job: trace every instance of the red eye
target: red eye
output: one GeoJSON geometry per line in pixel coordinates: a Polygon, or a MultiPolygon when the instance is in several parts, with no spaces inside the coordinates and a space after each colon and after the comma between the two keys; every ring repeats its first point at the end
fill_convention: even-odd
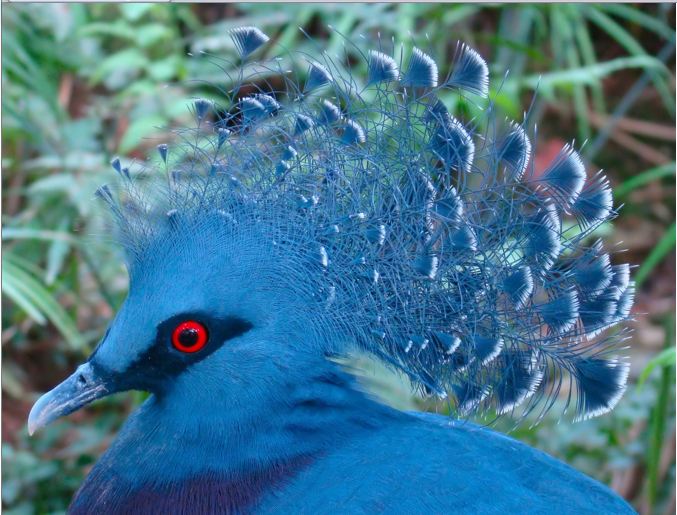
{"type": "Polygon", "coordinates": [[[200,323],[195,321],[185,321],[177,326],[172,333],[172,344],[179,351],[187,353],[193,353],[199,351],[206,345],[208,338],[208,333],[206,327],[200,323]]]}

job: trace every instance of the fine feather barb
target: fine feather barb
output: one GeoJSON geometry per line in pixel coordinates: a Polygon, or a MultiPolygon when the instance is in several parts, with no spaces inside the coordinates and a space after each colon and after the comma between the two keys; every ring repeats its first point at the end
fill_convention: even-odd
{"type": "Polygon", "coordinates": [[[254,52],[263,45],[269,41],[269,37],[256,27],[246,26],[232,29],[229,33],[240,57],[244,59],[254,52]]]}
{"type": "Polygon", "coordinates": [[[396,61],[390,56],[378,51],[372,50],[369,51],[368,70],[368,84],[370,85],[383,82],[395,81],[399,79],[399,69],[396,61]]]}
{"type": "Polygon", "coordinates": [[[438,68],[436,62],[427,54],[417,48],[414,48],[405,74],[402,78],[402,84],[407,86],[414,87],[435,88],[438,84],[438,68]]]}
{"type": "Polygon", "coordinates": [[[457,48],[456,56],[454,60],[452,71],[446,84],[482,96],[487,96],[489,88],[489,73],[487,64],[477,51],[464,44],[460,44],[457,48]]]}
{"type": "MultiPolygon", "coordinates": [[[[484,109],[485,119],[465,120],[451,116],[439,89],[453,87],[482,96],[489,92],[486,62],[471,48],[460,45],[448,79],[438,86],[438,68],[433,58],[415,47],[402,74],[397,60],[380,50],[363,51],[347,43],[344,58],[289,54],[227,70],[231,85],[220,102],[194,101],[195,127],[176,129],[174,141],[158,147],[164,180],[153,181],[153,162],[144,174],[124,172],[119,160],[112,165],[123,178],[119,202],[107,186],[98,194],[113,210],[132,270],[147,258],[145,250],[155,238],[188,236],[186,244],[200,240],[193,235],[211,220],[229,234],[223,244],[237,254],[243,277],[250,266],[269,281],[260,288],[293,302],[295,318],[288,323],[325,352],[367,351],[409,375],[422,390],[450,396],[459,414],[490,410],[498,414],[528,412],[539,403],[547,410],[567,379],[574,385],[576,418],[594,416],[612,408],[622,394],[628,369],[618,349],[622,336],[610,329],[629,318],[635,291],[627,265],[615,264],[600,242],[587,244],[590,233],[614,216],[609,180],[600,174],[587,178],[584,162],[570,145],[542,173],[528,172],[533,144],[524,124],[508,121],[499,128],[492,109],[484,109]],[[359,59],[366,67],[367,77],[357,77],[352,70],[359,59]]],[[[241,62],[269,40],[259,29],[244,27],[230,31],[241,62]]]]}

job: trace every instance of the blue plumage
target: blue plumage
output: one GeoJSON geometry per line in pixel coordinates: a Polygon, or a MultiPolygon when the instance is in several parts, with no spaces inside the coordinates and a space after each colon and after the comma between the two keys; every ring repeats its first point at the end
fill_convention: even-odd
{"type": "Polygon", "coordinates": [[[533,291],[534,283],[529,266],[522,266],[513,270],[508,270],[508,274],[503,281],[502,289],[508,296],[510,300],[515,306],[518,309],[527,303],[533,291]]]}
{"type": "Polygon", "coordinates": [[[584,185],[586,178],[585,168],[580,156],[569,146],[565,146],[560,152],[549,166],[543,173],[540,181],[557,203],[563,206],[568,206],[574,203],[578,197],[584,185]]]}
{"type": "Polygon", "coordinates": [[[609,255],[602,251],[603,246],[599,240],[587,252],[573,260],[571,267],[573,277],[578,284],[581,291],[588,295],[593,295],[601,293],[610,283],[613,275],[613,271],[611,267],[609,255]]]}
{"type": "Polygon", "coordinates": [[[431,142],[431,148],[434,154],[443,162],[446,169],[450,171],[456,171],[464,173],[469,173],[473,162],[475,151],[475,145],[465,126],[458,120],[446,114],[438,123],[436,131],[431,142]]]}
{"type": "Polygon", "coordinates": [[[257,98],[249,97],[242,98],[239,103],[239,108],[241,115],[243,128],[248,127],[260,119],[266,117],[267,113],[266,107],[257,98]]]}
{"type": "MultiPolygon", "coordinates": [[[[220,127],[218,128],[217,129],[217,148],[221,148],[231,134],[231,131],[226,128],[220,127]]],[[[163,161],[166,162],[166,153],[163,157],[163,161]]]]}
{"type": "Polygon", "coordinates": [[[360,54],[368,73],[364,82],[326,54],[315,62],[303,57],[303,87],[286,70],[299,68],[292,54],[255,65],[247,59],[270,40],[259,29],[246,26],[230,31],[242,66],[222,102],[194,101],[195,127],[177,130],[175,142],[158,146],[159,174],[129,174],[117,158],[111,165],[121,176],[117,192],[105,185],[96,192],[111,208],[130,274],[130,293],[94,354],[73,376],[37,402],[28,421],[31,431],[102,396],[129,389],[148,390],[152,395],[128,422],[82,486],[71,507],[73,513],[413,512],[540,512],[630,512],[629,507],[603,487],[537,451],[457,418],[474,413],[522,416],[540,405],[547,409],[565,380],[571,382],[576,419],[610,411],[622,395],[629,367],[617,350],[624,333],[608,330],[629,317],[634,291],[628,265],[614,265],[600,243],[587,243],[594,229],[614,216],[608,181],[600,174],[586,180],[584,162],[569,145],[543,173],[534,170],[526,124],[497,124],[490,108],[485,119],[466,123],[448,110],[439,94],[444,87],[485,97],[489,92],[487,63],[471,48],[460,45],[447,79],[439,87],[438,66],[431,57],[415,47],[404,71],[383,49],[360,54]],[[448,399],[453,418],[397,412],[370,399],[336,361],[353,352],[367,352],[408,376],[419,391],[448,399]],[[261,68],[278,79],[258,82],[261,68]]]}
{"type": "Polygon", "coordinates": [[[594,357],[578,357],[572,360],[573,371],[578,378],[579,383],[583,385],[582,390],[582,395],[579,396],[577,410],[581,419],[606,412],[608,405],[618,400],[623,393],[629,369],[621,363],[615,360],[602,359],[594,357]]]}
{"type": "Polygon", "coordinates": [[[395,60],[390,56],[378,51],[372,50],[369,52],[368,71],[368,84],[375,84],[381,82],[395,81],[399,79],[399,69],[395,60]]]}
{"type": "Polygon", "coordinates": [[[321,64],[310,61],[308,71],[308,77],[305,86],[305,91],[310,91],[330,83],[332,80],[332,74],[321,64]]]}
{"type": "Polygon", "coordinates": [[[297,114],[295,122],[294,135],[297,136],[301,135],[304,132],[310,129],[314,124],[314,120],[308,116],[301,114],[297,114]]]}
{"type": "Polygon", "coordinates": [[[452,72],[447,82],[448,85],[483,96],[488,95],[489,83],[489,73],[487,65],[483,58],[473,49],[462,43],[457,50],[457,55],[454,61],[452,72]]]}
{"type": "Polygon", "coordinates": [[[256,27],[238,27],[230,31],[230,36],[241,58],[245,59],[263,45],[269,41],[269,37],[256,27]]]}
{"type": "Polygon", "coordinates": [[[608,219],[612,213],[613,206],[611,189],[608,180],[600,173],[586,184],[573,206],[573,211],[581,225],[584,226],[595,224],[608,219]]]}
{"type": "Polygon", "coordinates": [[[349,145],[360,144],[366,142],[366,135],[363,128],[354,120],[347,120],[342,128],[343,132],[341,140],[344,144],[349,145]]]}
{"type": "Polygon", "coordinates": [[[411,87],[428,87],[433,88],[437,86],[438,82],[438,67],[434,60],[427,54],[417,48],[413,48],[407,69],[402,79],[402,84],[411,87]]]}
{"type": "Polygon", "coordinates": [[[510,173],[510,178],[516,181],[521,179],[523,174],[527,167],[531,156],[531,143],[523,127],[513,122],[510,126],[505,136],[496,143],[494,153],[496,160],[504,164],[510,173]]]}
{"type": "Polygon", "coordinates": [[[532,353],[521,351],[513,351],[511,352],[505,352],[498,358],[502,360],[504,368],[508,371],[499,383],[495,386],[497,401],[497,413],[502,414],[511,412],[514,408],[520,405],[525,399],[534,394],[543,379],[543,374],[538,370],[537,361],[532,353]]]}
{"type": "Polygon", "coordinates": [[[566,333],[574,327],[579,317],[579,301],[577,293],[572,289],[550,298],[546,303],[539,306],[538,310],[541,318],[547,325],[548,329],[551,333],[558,334],[566,333]]]}
{"type": "Polygon", "coordinates": [[[526,217],[524,221],[523,232],[517,236],[524,240],[522,251],[524,255],[525,264],[538,276],[542,276],[551,269],[561,252],[562,248],[562,236],[561,223],[554,204],[549,201],[545,201],[541,205],[537,205],[535,214],[526,217]]]}
{"type": "Polygon", "coordinates": [[[194,102],[195,114],[198,124],[202,122],[207,115],[211,110],[213,106],[212,102],[208,100],[204,99],[199,99],[194,102]]]}
{"type": "Polygon", "coordinates": [[[465,251],[472,252],[477,252],[477,240],[472,228],[466,225],[462,225],[458,228],[450,230],[449,238],[446,242],[450,250],[461,252],[465,251]]]}
{"type": "Polygon", "coordinates": [[[615,314],[613,321],[616,323],[626,320],[630,317],[630,314],[634,300],[635,290],[634,283],[630,283],[627,287],[622,290],[619,297],[615,314]]]}
{"type": "Polygon", "coordinates": [[[342,119],[343,115],[340,109],[335,105],[331,102],[325,99],[321,102],[319,107],[320,111],[319,119],[324,123],[328,124],[332,124],[342,119]]]}
{"type": "MultiPolygon", "coordinates": [[[[157,147],[158,152],[164,164],[165,163],[166,165],[168,153],[168,145],[166,144],[159,144],[157,147]]],[[[221,141],[224,137],[223,133],[219,130],[218,137],[219,139],[219,143],[222,144],[221,141]]],[[[116,158],[117,162],[118,161],[120,160],[116,158]]],[[[115,159],[114,162],[115,164],[115,159]]]]}

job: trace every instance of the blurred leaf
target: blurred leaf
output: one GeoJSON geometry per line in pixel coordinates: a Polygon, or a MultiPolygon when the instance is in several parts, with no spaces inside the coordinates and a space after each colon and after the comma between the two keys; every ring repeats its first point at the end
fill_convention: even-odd
{"type": "Polygon", "coordinates": [[[142,47],[146,48],[167,39],[171,38],[173,34],[172,30],[167,26],[156,23],[154,24],[149,24],[139,27],[134,30],[137,44],[142,47]]]}
{"type": "MultiPolygon", "coordinates": [[[[69,246],[67,242],[62,240],[54,240],[49,247],[47,258],[47,269],[45,275],[45,283],[48,285],[52,285],[63,267],[64,262],[69,250],[69,246]]],[[[69,226],[69,219],[64,217],[58,227],[58,232],[64,232],[69,226]]]]}
{"type": "MultiPolygon", "coordinates": [[[[564,56],[570,69],[575,69],[580,67],[581,61],[577,47],[575,43],[573,29],[576,25],[576,21],[571,15],[567,5],[563,6],[559,6],[553,5],[553,19],[558,23],[558,32],[560,32],[563,42],[564,56]]],[[[578,135],[581,141],[585,141],[591,136],[591,129],[587,114],[588,106],[584,85],[582,84],[572,84],[574,109],[576,114],[576,120],[578,127],[578,135]]],[[[590,66],[597,66],[596,62],[590,66]]],[[[592,86],[597,85],[593,82],[592,86]]]]}
{"type": "Polygon", "coordinates": [[[43,100],[49,103],[52,111],[57,111],[56,94],[56,84],[45,76],[43,71],[39,64],[31,55],[26,52],[21,43],[14,36],[11,32],[7,35],[4,31],[2,35],[3,51],[3,77],[6,72],[9,72],[22,82],[24,86],[29,87],[39,94],[43,100]]]}
{"type": "Polygon", "coordinates": [[[675,222],[668,228],[659,242],[654,247],[636,273],[634,279],[638,289],[650,275],[654,269],[665,257],[670,252],[674,249],[676,241],[676,227],[675,222]]]}
{"type": "MultiPolygon", "coordinates": [[[[163,82],[168,81],[174,77],[175,77],[181,66],[181,59],[177,56],[170,56],[164,59],[153,61],[148,68],[148,72],[152,79],[159,82],[163,82]]],[[[157,87],[156,85],[152,85],[153,89],[157,87]]]]}
{"type": "MultiPolygon", "coordinates": [[[[139,79],[130,84],[120,95],[120,98],[125,98],[129,97],[134,98],[146,97],[155,93],[157,93],[158,86],[155,80],[139,79]]],[[[149,66],[148,70],[150,75],[152,76],[155,63],[149,66]]]]}
{"type": "Polygon", "coordinates": [[[5,360],[4,359],[1,365],[1,372],[2,392],[10,395],[16,399],[21,399],[26,397],[26,393],[23,382],[21,381],[22,375],[21,370],[16,363],[5,360]]]}
{"type": "Polygon", "coordinates": [[[165,117],[158,114],[151,114],[135,120],[130,124],[121,141],[118,149],[120,153],[126,153],[134,149],[141,143],[142,139],[150,134],[157,133],[159,128],[165,125],[168,121],[165,117]]]}
{"type": "Polygon", "coordinates": [[[674,366],[677,358],[676,349],[675,347],[671,347],[665,349],[662,351],[648,362],[642,371],[637,382],[637,387],[641,388],[656,367],[665,367],[674,366]]]}
{"type": "Polygon", "coordinates": [[[118,5],[122,13],[125,18],[131,21],[136,21],[143,17],[146,13],[152,9],[154,4],[150,3],[126,3],[118,5]]]}
{"type": "Polygon", "coordinates": [[[598,80],[618,71],[631,68],[652,69],[666,71],[665,67],[660,61],[653,57],[647,56],[638,56],[636,57],[629,57],[617,58],[609,61],[601,62],[595,65],[582,67],[560,71],[551,72],[540,75],[532,75],[525,77],[521,80],[521,84],[531,89],[545,90],[549,91],[558,86],[567,86],[573,84],[587,84],[592,85],[598,80]]]}
{"type": "Polygon", "coordinates": [[[125,75],[129,76],[138,71],[145,68],[149,63],[147,58],[142,52],[135,48],[129,48],[113,54],[102,61],[91,76],[89,81],[93,84],[98,84],[106,77],[116,72],[123,70],[125,75]]]}
{"type": "Polygon", "coordinates": [[[666,177],[674,176],[676,172],[675,162],[674,162],[652,168],[629,178],[617,186],[614,190],[614,195],[617,199],[621,199],[627,196],[629,193],[638,188],[656,180],[666,177]]]}
{"type": "Polygon", "coordinates": [[[89,151],[94,152],[100,150],[100,143],[97,137],[99,136],[101,124],[100,120],[93,118],[82,118],[64,123],[61,129],[64,136],[64,142],[72,153],[79,151],[85,152],[89,151]]]}
{"type": "Polygon", "coordinates": [[[74,236],[67,232],[60,232],[40,229],[24,228],[6,227],[2,229],[2,240],[15,240],[28,239],[52,242],[64,242],[72,245],[80,243],[74,238],[74,236]]]}
{"type": "MultiPolygon", "coordinates": [[[[2,257],[2,263],[3,287],[9,280],[10,289],[14,294],[14,301],[18,292],[21,303],[17,302],[37,323],[44,323],[47,317],[58,329],[73,349],[80,349],[83,344],[78,329],[66,312],[47,289],[36,279],[20,267],[21,258],[14,256],[10,256],[5,252],[2,257]]],[[[6,294],[4,286],[2,292],[6,294]]]]}
{"type": "Polygon", "coordinates": [[[87,24],[78,31],[78,37],[97,36],[109,36],[134,41],[135,37],[135,31],[133,27],[123,21],[117,20],[117,21],[110,23],[99,22],[87,24]]]}
{"type": "MultiPolygon", "coordinates": [[[[50,175],[42,179],[37,180],[30,185],[28,189],[29,193],[33,194],[38,193],[62,193],[70,191],[77,186],[76,178],[71,173],[58,174],[50,175]]],[[[62,162],[60,159],[56,162],[62,162]]]]}
{"type": "MultiPolygon", "coordinates": [[[[508,39],[506,39],[500,35],[487,35],[489,36],[484,36],[480,39],[491,43],[493,45],[503,49],[506,48],[516,51],[525,55],[534,62],[546,62],[547,60],[542,50],[543,49],[534,48],[525,43],[524,44],[508,39]]],[[[511,67],[510,74],[514,76],[514,71],[511,67]]],[[[496,69],[500,69],[497,66],[496,69]]]]}
{"type": "MultiPolygon", "coordinates": [[[[647,480],[648,488],[648,502],[651,507],[655,507],[658,494],[658,484],[659,480],[661,455],[665,433],[668,405],[670,401],[670,387],[674,385],[674,352],[672,363],[661,367],[661,375],[658,390],[658,398],[652,409],[649,421],[650,436],[649,443],[649,451],[647,459],[648,476],[647,480]]],[[[664,322],[666,336],[664,346],[674,351],[675,339],[675,314],[670,314],[664,322]]]]}
{"type": "Polygon", "coordinates": [[[675,38],[675,32],[670,26],[655,16],[651,16],[630,5],[614,3],[600,3],[595,6],[601,10],[606,11],[620,17],[642,26],[654,32],[661,37],[667,40],[671,40],[675,38]]]}
{"type": "Polygon", "coordinates": [[[32,319],[39,324],[43,325],[46,323],[46,319],[43,315],[40,310],[27,295],[25,295],[19,283],[20,279],[6,269],[3,269],[2,276],[2,293],[15,303],[20,308],[32,319]]]}
{"type": "MultiPolygon", "coordinates": [[[[648,55],[644,49],[631,34],[614,20],[602,12],[597,6],[587,5],[582,5],[581,8],[583,13],[594,23],[604,30],[612,37],[632,55],[637,56],[644,56],[648,55]]],[[[675,109],[674,93],[671,92],[665,78],[660,76],[653,68],[647,68],[647,71],[660,94],[666,107],[670,112],[674,113],[675,109]]],[[[670,39],[674,40],[674,36],[670,39]]]]}
{"type": "Polygon", "coordinates": [[[464,5],[458,5],[448,4],[444,12],[442,20],[443,24],[447,26],[452,26],[460,22],[477,13],[482,8],[478,4],[472,5],[468,4],[464,5]]]}

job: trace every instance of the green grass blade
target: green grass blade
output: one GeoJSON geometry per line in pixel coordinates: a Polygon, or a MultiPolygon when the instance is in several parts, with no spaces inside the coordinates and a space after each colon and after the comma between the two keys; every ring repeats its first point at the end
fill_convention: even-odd
{"type": "Polygon", "coordinates": [[[463,5],[450,5],[446,6],[442,18],[442,22],[445,27],[450,27],[462,21],[471,16],[475,15],[480,9],[480,7],[476,5],[467,4],[463,5]]]}
{"type": "MultiPolygon", "coordinates": [[[[580,52],[583,64],[587,66],[595,66],[598,62],[592,40],[588,29],[587,22],[577,9],[572,5],[571,12],[575,19],[573,24],[575,33],[576,42],[580,52]]],[[[599,81],[598,83],[591,85],[592,100],[595,110],[599,113],[606,113],[606,103],[602,85],[599,81]]]]}
{"type": "MultiPolygon", "coordinates": [[[[576,23],[575,17],[572,17],[569,13],[568,5],[563,8],[555,10],[556,15],[554,19],[557,23],[558,28],[557,31],[561,33],[564,56],[568,67],[575,69],[581,67],[581,60],[576,47],[573,33],[571,29],[576,23]]],[[[582,142],[588,140],[591,134],[591,128],[588,119],[588,115],[587,96],[585,90],[585,86],[581,84],[573,84],[573,101],[579,138],[582,142]]],[[[595,84],[599,87],[599,81],[595,84]]]]}
{"type": "Polygon", "coordinates": [[[615,188],[614,195],[619,200],[625,197],[634,190],[649,183],[666,177],[675,176],[676,168],[675,162],[674,162],[652,168],[630,178],[626,180],[615,188]]]}
{"type": "Polygon", "coordinates": [[[677,355],[677,350],[673,345],[672,347],[666,348],[648,362],[642,371],[637,382],[637,387],[641,388],[645,383],[653,371],[658,367],[674,366],[677,355]]]}
{"type": "MultiPolygon", "coordinates": [[[[656,505],[659,487],[660,463],[667,417],[668,404],[670,400],[670,387],[674,382],[674,363],[662,366],[657,400],[651,412],[649,422],[650,431],[649,436],[649,445],[647,461],[648,504],[653,509],[656,505]]],[[[666,338],[664,347],[674,349],[675,331],[675,315],[670,315],[665,322],[666,338]]]]}
{"type": "MultiPolygon", "coordinates": [[[[647,53],[638,41],[619,24],[596,7],[591,5],[584,5],[583,12],[589,20],[598,26],[612,37],[633,56],[638,56],[647,55],[647,53]]],[[[675,108],[674,93],[672,93],[665,78],[653,71],[649,71],[651,79],[662,98],[664,105],[671,113],[675,113],[675,108]]]]}
{"type": "MultiPolygon", "coordinates": [[[[48,285],[52,285],[61,271],[69,252],[70,248],[67,242],[60,240],[52,241],[49,247],[47,257],[47,267],[45,275],[45,283],[48,285]]],[[[64,218],[59,225],[59,232],[62,232],[68,228],[69,224],[69,218],[64,218]]]]}
{"type": "Polygon", "coordinates": [[[44,325],[47,321],[43,314],[39,309],[27,296],[23,294],[20,287],[17,283],[19,279],[6,268],[4,268],[2,274],[2,294],[7,296],[12,301],[33,320],[40,325],[44,325]]]}
{"type": "Polygon", "coordinates": [[[625,19],[643,27],[653,32],[666,40],[670,40],[675,39],[675,32],[671,27],[656,17],[647,14],[632,6],[624,4],[618,4],[612,3],[604,4],[600,3],[595,6],[599,9],[625,19]]]}
{"type": "Polygon", "coordinates": [[[291,48],[293,43],[299,36],[299,32],[298,27],[304,27],[316,12],[311,8],[303,6],[298,12],[294,22],[287,25],[278,39],[277,46],[283,49],[291,48]]]}
{"type": "Polygon", "coordinates": [[[652,250],[649,255],[636,273],[634,278],[637,288],[639,288],[649,276],[654,269],[666,256],[675,246],[676,240],[676,227],[674,221],[659,242],[652,250]]]}
{"type": "Polygon", "coordinates": [[[67,242],[72,245],[77,245],[80,243],[71,234],[63,232],[26,228],[2,228],[2,240],[26,240],[57,241],[67,242]]]}
{"type": "Polygon", "coordinates": [[[539,75],[530,75],[524,78],[519,82],[523,86],[534,90],[538,86],[544,90],[551,90],[556,87],[561,86],[568,86],[572,84],[586,84],[591,85],[603,78],[615,72],[626,69],[634,68],[658,70],[665,73],[667,69],[664,64],[654,57],[648,56],[637,56],[633,57],[624,57],[598,63],[592,66],[584,66],[579,68],[552,72],[539,75]]]}
{"type": "Polygon", "coordinates": [[[68,314],[54,298],[49,290],[30,274],[22,269],[16,262],[20,259],[14,256],[10,259],[3,257],[3,281],[6,273],[13,278],[15,290],[19,292],[35,306],[48,320],[52,322],[63,336],[71,348],[75,350],[81,350],[83,343],[79,331],[68,314]]]}

